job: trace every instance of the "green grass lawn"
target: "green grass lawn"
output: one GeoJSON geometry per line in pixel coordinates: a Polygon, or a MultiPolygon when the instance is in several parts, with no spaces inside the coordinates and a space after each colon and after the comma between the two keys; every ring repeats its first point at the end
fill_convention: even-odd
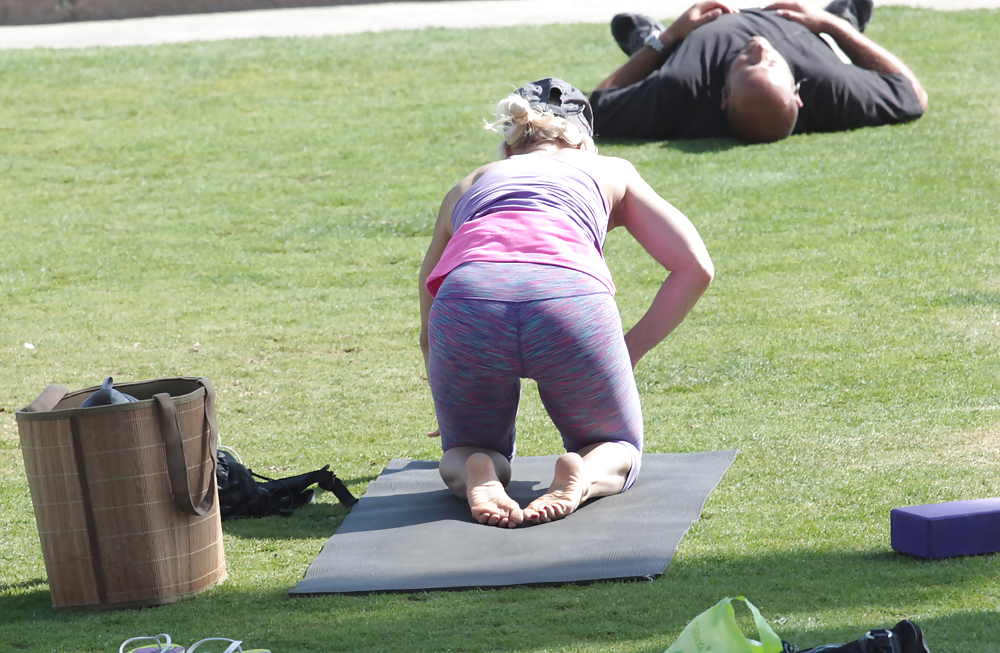
{"type": "MultiPolygon", "coordinates": [[[[279,653],[334,651],[663,651],[691,618],[724,596],[748,595],[785,639],[806,646],[857,639],[866,629],[910,617],[923,626],[933,651],[1000,652],[1000,556],[928,562],[896,555],[890,548],[888,512],[892,507],[1000,495],[1000,82],[995,68],[1000,13],[879,8],[868,34],[909,62],[930,93],[930,110],[915,124],[796,138],[749,148],[724,140],[665,143],[599,143],[603,153],[625,157],[698,226],[717,267],[714,285],[681,328],[639,365],[648,452],[742,449],[664,575],[654,582],[537,589],[293,599],[286,594],[347,513],[329,494],[292,516],[225,524],[229,581],[196,597],[157,609],[105,612],[53,612],[13,415],[50,382],[79,389],[110,375],[121,381],[200,374],[216,382],[222,439],[260,472],[288,476],[330,463],[357,496],[393,457],[436,459],[439,443],[424,436],[435,422],[418,346],[417,272],[440,200],[457,180],[492,157],[497,138],[480,127],[498,98],[525,81],[555,73],[588,90],[623,60],[603,25],[405,32],[298,40],[254,40],[141,48],[0,52],[0,643],[4,650],[114,652],[126,637],[165,631],[186,645],[206,636],[232,636],[279,653]]],[[[662,271],[626,234],[613,232],[606,248],[626,326],[639,318],[662,279],[662,271]]],[[[558,454],[561,442],[528,382],[518,425],[522,455],[558,454]]]]}

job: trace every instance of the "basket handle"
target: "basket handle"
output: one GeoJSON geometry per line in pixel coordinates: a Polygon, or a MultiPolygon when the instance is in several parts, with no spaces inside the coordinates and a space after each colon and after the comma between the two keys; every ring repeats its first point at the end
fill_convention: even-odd
{"type": "Polygon", "coordinates": [[[198,379],[198,384],[202,386],[205,390],[205,399],[204,403],[205,413],[205,420],[208,422],[210,435],[210,446],[212,450],[213,460],[215,459],[216,450],[215,446],[218,441],[218,430],[215,407],[216,396],[216,392],[212,383],[209,379],[203,377],[198,379]]]}
{"type": "MultiPolygon", "coordinates": [[[[212,472],[208,490],[200,502],[196,506],[191,497],[191,490],[188,475],[188,468],[175,404],[168,393],[158,393],[153,398],[159,404],[161,415],[161,432],[164,442],[172,492],[175,504],[183,513],[194,516],[206,515],[213,508],[216,492],[216,464],[214,451],[212,457],[212,472]]],[[[210,450],[217,435],[214,413],[214,389],[206,378],[198,381],[206,389],[205,404],[206,419],[209,423],[210,450]]]]}
{"type": "Polygon", "coordinates": [[[68,389],[54,384],[46,387],[29,405],[24,408],[22,412],[47,412],[52,410],[64,396],[68,393],[68,389]]]}

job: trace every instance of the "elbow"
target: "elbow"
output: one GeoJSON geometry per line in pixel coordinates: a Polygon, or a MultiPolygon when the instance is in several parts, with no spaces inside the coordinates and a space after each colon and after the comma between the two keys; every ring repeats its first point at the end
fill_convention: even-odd
{"type": "Polygon", "coordinates": [[[913,118],[919,118],[927,110],[928,104],[928,94],[918,79],[911,74],[908,79],[916,97],[920,109],[919,113],[914,112],[913,118]]]}
{"type": "Polygon", "coordinates": [[[699,296],[705,292],[713,280],[715,272],[714,266],[710,258],[706,255],[693,257],[682,266],[667,268],[671,276],[677,275],[679,282],[682,278],[685,286],[692,292],[699,296]]]}
{"type": "Polygon", "coordinates": [[[421,327],[418,340],[420,348],[425,357],[429,354],[430,348],[429,336],[428,329],[425,325],[421,325],[421,327]]]}
{"type": "Polygon", "coordinates": [[[699,259],[698,264],[694,267],[693,272],[695,278],[702,292],[708,288],[714,278],[715,270],[713,262],[706,256],[699,259]]]}
{"type": "Polygon", "coordinates": [[[919,118],[927,110],[928,104],[928,95],[926,91],[915,77],[911,82],[913,87],[914,93],[917,99],[920,111],[913,113],[913,118],[919,118]]]}

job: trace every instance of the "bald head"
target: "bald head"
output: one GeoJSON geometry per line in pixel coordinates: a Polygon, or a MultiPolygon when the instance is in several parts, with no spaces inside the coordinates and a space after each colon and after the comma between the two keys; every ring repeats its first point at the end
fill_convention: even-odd
{"type": "Polygon", "coordinates": [[[797,121],[799,106],[795,97],[793,88],[774,84],[771,79],[763,75],[746,76],[731,91],[727,108],[727,118],[734,131],[743,139],[750,143],[768,143],[784,139],[791,134],[797,121]]]}
{"type": "Polygon", "coordinates": [[[793,75],[786,61],[764,37],[752,37],[732,64],[727,78],[722,108],[726,110],[729,123],[738,136],[751,143],[765,143],[777,141],[787,137],[794,129],[802,103],[797,91],[793,75]]]}

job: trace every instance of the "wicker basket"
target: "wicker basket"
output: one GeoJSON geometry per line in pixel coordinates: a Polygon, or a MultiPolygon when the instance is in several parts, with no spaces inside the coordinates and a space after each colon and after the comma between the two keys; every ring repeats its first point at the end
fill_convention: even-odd
{"type": "Polygon", "coordinates": [[[126,608],[165,604],[212,587],[227,576],[214,470],[217,435],[214,388],[206,378],[172,378],[114,386],[139,402],[86,408],[78,407],[97,387],[66,394],[66,389],[50,385],[36,400],[16,414],[24,460],[54,609],[126,608]]]}

